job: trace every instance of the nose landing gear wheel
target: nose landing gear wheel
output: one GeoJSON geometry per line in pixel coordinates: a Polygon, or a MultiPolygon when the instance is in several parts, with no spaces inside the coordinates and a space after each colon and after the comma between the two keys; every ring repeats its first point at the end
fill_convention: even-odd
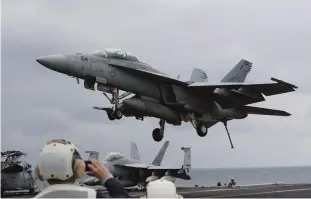
{"type": "Polygon", "coordinates": [[[121,110],[117,109],[114,111],[112,110],[114,109],[111,109],[107,110],[107,115],[110,120],[114,120],[117,119],[117,120],[121,119],[123,115],[121,110]]]}
{"type": "Polygon", "coordinates": [[[123,116],[121,111],[117,109],[114,111],[114,115],[116,119],[120,120],[122,117],[123,116]]]}
{"type": "Polygon", "coordinates": [[[163,134],[159,128],[155,128],[157,129],[154,129],[152,134],[153,138],[156,142],[160,142],[163,138],[163,134]]]}
{"type": "Polygon", "coordinates": [[[201,137],[202,137],[206,136],[208,132],[208,127],[207,129],[206,125],[202,124],[198,124],[196,128],[197,134],[201,137]]]}
{"type": "Polygon", "coordinates": [[[107,115],[110,120],[115,120],[116,119],[114,113],[113,115],[113,111],[112,110],[108,110],[110,111],[107,111],[107,115]]]}

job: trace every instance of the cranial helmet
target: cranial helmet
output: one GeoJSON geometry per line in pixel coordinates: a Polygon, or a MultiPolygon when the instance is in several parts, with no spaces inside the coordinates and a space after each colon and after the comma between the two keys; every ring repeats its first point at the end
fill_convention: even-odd
{"type": "Polygon", "coordinates": [[[145,195],[140,198],[183,198],[181,195],[177,194],[177,192],[176,187],[174,183],[170,181],[162,179],[157,179],[159,180],[152,181],[147,184],[146,191],[146,195],[145,195]]]}
{"type": "Polygon", "coordinates": [[[68,141],[61,139],[55,139],[47,142],[43,148],[40,155],[39,162],[36,166],[35,171],[36,176],[42,181],[47,180],[67,180],[70,178],[74,177],[75,179],[80,178],[84,174],[86,166],[74,144],[68,141]]]}

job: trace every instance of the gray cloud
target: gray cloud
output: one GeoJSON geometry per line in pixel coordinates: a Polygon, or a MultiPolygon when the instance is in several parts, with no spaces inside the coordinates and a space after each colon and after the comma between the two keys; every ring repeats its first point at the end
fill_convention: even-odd
{"type": "Polygon", "coordinates": [[[266,102],[258,104],[258,106],[286,110],[294,115],[284,118],[278,117],[250,116],[246,119],[229,122],[229,128],[236,148],[231,151],[225,130],[222,124],[218,124],[209,129],[208,137],[200,138],[190,124],[177,127],[167,125],[165,139],[170,140],[171,144],[164,159],[164,163],[178,165],[182,163],[183,155],[180,146],[192,146],[193,160],[193,167],[226,167],[249,166],[310,165],[310,122],[311,81],[310,56],[311,15],[309,11],[310,1],[260,1],[249,3],[249,1],[236,1],[232,3],[225,1],[162,1],[152,2],[138,1],[130,3],[126,1],[57,1],[17,1],[12,0],[3,2],[2,17],[2,61],[2,128],[2,150],[19,149],[27,152],[31,162],[36,162],[40,149],[48,139],[59,137],[70,139],[78,145],[81,151],[89,149],[100,151],[103,158],[106,152],[117,151],[129,155],[130,141],[137,142],[143,159],[150,162],[162,145],[152,140],[151,132],[157,125],[158,120],[150,118],[143,122],[130,118],[112,122],[108,120],[105,113],[91,108],[95,105],[110,106],[101,93],[83,89],[83,83],[77,84],[75,79],[51,71],[39,65],[35,60],[38,56],[62,52],[89,52],[104,48],[116,47],[122,48],[135,54],[158,69],[173,76],[181,75],[181,79],[188,80],[193,66],[206,70],[210,82],[217,82],[242,58],[253,62],[253,68],[246,81],[253,82],[269,81],[270,76],[283,79],[299,86],[298,92],[267,98],[266,102]]]}

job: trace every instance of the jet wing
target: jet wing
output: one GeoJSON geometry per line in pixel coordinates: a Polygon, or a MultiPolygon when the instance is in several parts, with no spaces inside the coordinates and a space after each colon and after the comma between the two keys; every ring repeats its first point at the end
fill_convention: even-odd
{"type": "Polygon", "coordinates": [[[120,69],[125,70],[130,73],[132,73],[148,79],[152,79],[160,84],[175,84],[185,86],[189,85],[189,84],[180,80],[174,78],[162,73],[158,73],[146,70],[141,69],[137,69],[133,67],[127,66],[126,64],[122,65],[121,66],[119,62],[115,63],[111,61],[110,61],[109,65],[116,67],[120,69]]]}
{"type": "Polygon", "coordinates": [[[128,164],[120,165],[118,164],[113,166],[115,166],[124,167],[140,169],[153,170],[177,170],[177,171],[183,168],[179,167],[181,168],[176,167],[166,166],[159,166],[147,164],[143,164],[135,163],[133,164],[128,164]]]}
{"type": "Polygon", "coordinates": [[[183,168],[179,167],[181,168],[169,166],[151,166],[147,168],[149,169],[147,170],[179,170],[183,168]]]}
{"type": "Polygon", "coordinates": [[[123,164],[125,165],[121,164],[116,164],[113,166],[124,167],[133,168],[142,169],[146,169],[151,165],[147,164],[133,163],[135,164],[123,164]]]}
{"type": "Polygon", "coordinates": [[[243,88],[248,88],[255,91],[259,92],[267,96],[275,95],[295,91],[298,87],[292,84],[273,78],[270,80],[275,81],[275,83],[261,83],[257,84],[249,83],[226,83],[212,84],[201,82],[195,83],[188,85],[189,89],[197,92],[206,93],[213,93],[215,89],[219,88],[236,89],[243,88]]]}

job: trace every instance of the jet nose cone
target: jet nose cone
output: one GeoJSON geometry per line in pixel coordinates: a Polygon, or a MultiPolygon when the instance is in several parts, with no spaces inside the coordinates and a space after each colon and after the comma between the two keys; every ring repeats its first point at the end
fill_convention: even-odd
{"type": "Polygon", "coordinates": [[[39,63],[39,64],[44,65],[44,57],[40,57],[35,60],[39,63]]]}
{"type": "Polygon", "coordinates": [[[65,73],[68,69],[69,65],[68,64],[68,58],[61,54],[56,54],[58,55],[53,55],[43,56],[36,59],[37,62],[42,65],[50,69],[58,72],[65,73]]]}

